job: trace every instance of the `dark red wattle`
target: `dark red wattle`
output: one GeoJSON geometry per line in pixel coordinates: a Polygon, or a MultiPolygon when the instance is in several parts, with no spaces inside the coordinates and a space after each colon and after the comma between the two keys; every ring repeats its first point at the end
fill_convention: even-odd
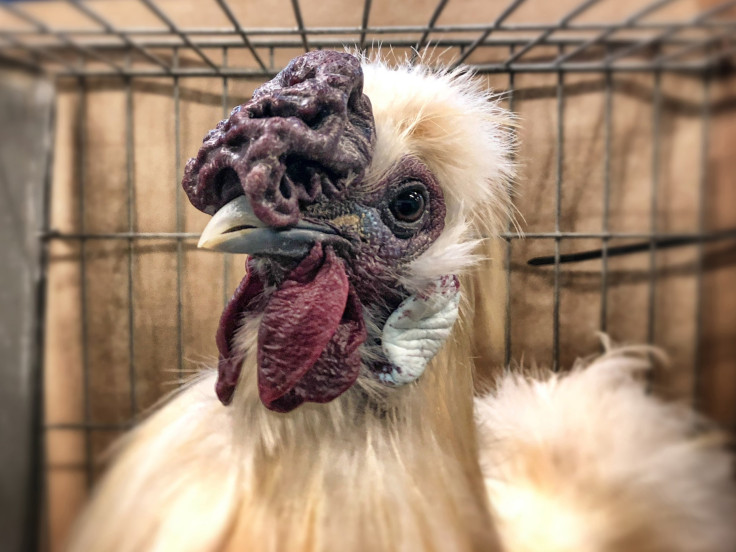
{"type": "MultiPolygon", "coordinates": [[[[328,247],[325,252],[320,244],[316,244],[310,252],[266,300],[258,336],[258,382],[259,396],[266,407],[279,412],[288,412],[306,401],[322,403],[329,402],[347,390],[358,379],[361,363],[358,348],[367,338],[360,301],[349,282],[342,260],[328,247]]],[[[249,271],[223,313],[217,335],[220,358],[216,388],[218,397],[225,405],[230,403],[239,376],[244,356],[233,349],[233,336],[247,314],[255,311],[254,300],[263,290],[263,283],[253,269],[249,271]]]]}
{"type": "Polygon", "coordinates": [[[263,316],[258,335],[258,383],[260,399],[267,407],[280,411],[289,411],[305,401],[326,402],[335,398],[349,387],[357,378],[360,366],[353,358],[356,349],[366,338],[360,304],[350,287],[343,263],[329,247],[324,254],[320,244],[316,244],[308,255],[270,297],[263,316]]]}
{"type": "Polygon", "coordinates": [[[366,340],[367,336],[360,302],[351,286],[348,292],[347,302],[341,319],[334,334],[317,360],[292,387],[280,397],[269,403],[264,402],[269,409],[281,412],[287,412],[306,402],[326,403],[336,398],[353,385],[359,376],[361,365],[361,358],[357,349],[366,340]]]}

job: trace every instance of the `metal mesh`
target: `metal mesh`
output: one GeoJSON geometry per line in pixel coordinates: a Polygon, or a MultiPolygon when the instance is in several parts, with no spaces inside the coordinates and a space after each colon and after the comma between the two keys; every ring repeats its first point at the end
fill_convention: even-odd
{"type": "MultiPolygon", "coordinates": [[[[306,27],[300,0],[291,0],[295,25],[272,28],[249,28],[239,21],[232,6],[225,0],[212,2],[229,23],[219,28],[181,28],[155,0],[138,1],[158,20],[158,27],[126,27],[105,18],[94,2],[70,0],[66,3],[91,23],[78,29],[51,26],[21,2],[0,2],[0,10],[13,17],[17,26],[0,28],[0,61],[47,74],[60,86],[76,88],[80,107],[76,124],[79,227],[79,232],[47,231],[42,237],[46,242],[65,241],[79,244],[81,313],[88,313],[87,266],[90,244],[96,241],[122,240],[127,246],[129,393],[131,420],[123,423],[98,423],[92,415],[89,399],[89,328],[85,315],[81,321],[84,404],[83,422],[46,424],[45,429],[81,430],[85,436],[84,470],[89,485],[95,477],[92,432],[124,430],[132,426],[139,411],[137,383],[134,270],[137,243],[175,243],[176,267],[176,318],[179,377],[186,372],[183,354],[182,311],[182,269],[186,246],[196,242],[198,234],[184,231],[183,200],[179,191],[182,152],[181,135],[181,79],[193,77],[217,79],[222,82],[222,115],[231,109],[229,85],[232,79],[263,81],[281,69],[277,60],[286,52],[353,45],[360,49],[434,50],[454,64],[471,64],[478,73],[508,75],[507,105],[513,111],[518,100],[515,91],[520,74],[549,74],[554,78],[556,146],[552,167],[554,174],[554,196],[549,199],[553,213],[551,229],[526,233],[526,240],[545,242],[552,252],[552,342],[550,363],[556,370],[560,365],[560,314],[563,244],[598,241],[601,248],[598,330],[607,331],[609,305],[609,253],[612,240],[642,240],[649,254],[647,325],[647,340],[655,343],[658,247],[666,240],[696,241],[697,245],[695,325],[692,400],[699,398],[704,242],[725,236],[705,233],[705,189],[711,113],[710,89],[713,76],[730,73],[736,57],[736,1],[721,3],[683,20],[662,20],[657,14],[678,2],[674,0],[652,1],[610,23],[593,23],[583,17],[602,0],[584,0],[554,22],[512,23],[513,15],[528,2],[515,0],[499,6],[495,18],[485,24],[441,25],[442,14],[450,1],[439,0],[425,26],[371,26],[372,0],[365,0],[359,25],[340,27],[306,27]],[[651,73],[654,80],[652,96],[651,212],[648,232],[615,232],[609,225],[611,197],[611,155],[614,79],[618,74],[651,73]],[[672,73],[689,75],[701,82],[699,99],[701,128],[698,147],[700,158],[698,227],[694,232],[663,233],[657,224],[662,100],[661,76],[672,73]],[[175,180],[169,184],[177,190],[176,232],[141,232],[137,230],[133,179],[135,162],[133,81],[151,78],[164,80],[172,86],[175,130],[174,159],[175,180]],[[125,92],[125,150],[127,230],[102,234],[85,229],[85,146],[88,142],[86,98],[89,79],[114,77],[125,92]],[[602,165],[602,223],[598,231],[568,231],[561,226],[562,193],[565,187],[565,117],[570,105],[566,86],[572,74],[598,74],[604,78],[604,156],[594,161],[602,165]]],[[[514,251],[521,234],[509,225],[503,235],[505,294],[505,313],[503,359],[507,363],[520,353],[512,344],[513,300],[516,285],[512,275],[514,251]]],[[[225,257],[222,272],[225,301],[232,284],[229,280],[231,258],[225,257]]]]}
{"type": "Polygon", "coordinates": [[[291,0],[296,27],[264,28],[244,28],[226,0],[215,1],[232,26],[224,28],[181,28],[152,0],[140,0],[160,22],[160,28],[121,28],[99,14],[92,1],[68,0],[68,4],[96,24],[96,28],[54,28],[26,10],[21,2],[2,3],[1,8],[25,24],[26,29],[8,29],[0,31],[3,60],[30,68],[41,68],[56,76],[207,76],[251,78],[261,80],[271,76],[279,69],[272,63],[274,50],[300,47],[304,49],[337,48],[352,44],[361,49],[380,42],[384,47],[411,48],[421,51],[429,44],[456,53],[455,63],[470,63],[480,73],[640,71],[704,71],[716,69],[736,56],[736,48],[730,41],[736,28],[736,20],[720,18],[724,13],[733,15],[734,2],[722,2],[688,19],[671,21],[652,20],[653,16],[679,0],[660,0],[652,2],[612,23],[581,23],[575,22],[603,0],[584,0],[554,23],[514,24],[506,21],[527,2],[523,0],[511,1],[490,24],[442,25],[436,24],[449,1],[439,0],[427,24],[422,26],[370,26],[371,0],[364,1],[361,26],[343,27],[305,27],[299,0],[291,0]],[[227,68],[213,58],[212,52],[228,48],[247,49],[252,57],[250,64],[227,68]],[[473,53],[490,49],[508,52],[495,63],[473,63],[473,53]],[[197,67],[179,67],[175,61],[174,50],[193,52],[198,59],[197,67]],[[559,46],[559,55],[540,59],[534,53],[548,46],[559,46]],[[123,59],[129,54],[135,56],[135,68],[123,59]],[[160,52],[167,49],[165,58],[160,52]]]}

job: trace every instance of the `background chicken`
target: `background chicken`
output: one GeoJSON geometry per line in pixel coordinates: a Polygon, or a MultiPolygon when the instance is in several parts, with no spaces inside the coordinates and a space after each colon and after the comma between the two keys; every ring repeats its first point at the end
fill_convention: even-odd
{"type": "Polygon", "coordinates": [[[75,550],[220,549],[299,550],[494,550],[727,550],[731,545],[728,458],[716,448],[687,440],[692,420],[648,398],[631,374],[646,362],[632,352],[609,353],[592,366],[562,379],[542,378],[535,382],[509,375],[499,379],[490,395],[473,406],[472,360],[467,332],[474,302],[471,289],[456,280],[476,259],[473,253],[480,233],[497,230],[508,216],[512,120],[464,72],[436,73],[422,67],[391,68],[333,52],[314,52],[298,58],[206,137],[202,149],[187,167],[184,186],[194,206],[214,216],[200,243],[204,247],[250,254],[246,276],[223,315],[217,337],[220,356],[218,372],[202,375],[126,438],[116,462],[100,486],[72,541],[75,550]]]}

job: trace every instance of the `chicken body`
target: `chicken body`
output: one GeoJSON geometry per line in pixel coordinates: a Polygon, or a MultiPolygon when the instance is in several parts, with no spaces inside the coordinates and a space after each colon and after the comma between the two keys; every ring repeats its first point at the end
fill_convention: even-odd
{"type": "MultiPolygon", "coordinates": [[[[248,273],[224,315],[218,336],[221,358],[218,370],[201,375],[127,436],[72,537],[72,551],[218,550],[321,551],[609,550],[640,533],[628,531],[603,504],[595,504],[602,516],[591,524],[582,488],[604,488],[615,495],[632,487],[603,468],[589,479],[567,478],[578,493],[561,509],[539,505],[555,503],[566,483],[555,469],[535,470],[537,464],[565,462],[549,434],[533,432],[535,415],[540,422],[558,414],[545,406],[555,384],[546,393],[525,380],[500,380],[497,391],[475,406],[468,327],[474,302],[463,283],[465,270],[475,262],[476,235],[498,230],[508,217],[512,120],[466,72],[434,72],[421,66],[393,68],[331,51],[303,55],[207,136],[199,156],[188,164],[185,187],[196,207],[215,215],[202,237],[205,244],[248,249],[248,273]]],[[[591,448],[576,447],[575,417],[564,416],[566,455],[591,448]]],[[[629,390],[610,402],[646,401],[635,386],[611,385],[629,390]]],[[[723,455],[708,459],[698,451],[689,458],[693,466],[703,459],[717,462],[721,470],[713,482],[723,484],[723,455]]],[[[701,501],[725,505],[717,485],[711,485],[701,501]]],[[[726,530],[721,532],[708,550],[725,550],[726,530]]],[[[679,426],[668,435],[683,446],[687,437],[679,426]]],[[[585,435],[594,443],[596,431],[610,431],[602,421],[585,435]]],[[[658,481],[666,481],[668,462],[658,463],[658,481]]],[[[677,519],[691,519],[695,508],[680,508],[677,519]]],[[[670,550],[662,538],[644,550],[670,550]]],[[[720,518],[709,508],[710,527],[721,527],[720,518]]],[[[655,506],[661,509],[660,486],[654,486],[655,506]]],[[[574,406],[562,400],[559,412],[574,406]]]]}
{"type": "MultiPolygon", "coordinates": [[[[409,384],[409,371],[394,370],[379,343],[387,319],[403,301],[415,296],[414,305],[428,307],[422,295],[434,282],[446,281],[445,291],[457,290],[453,278],[474,262],[473,222],[501,225],[506,216],[510,176],[508,116],[466,73],[434,73],[424,67],[392,69],[379,62],[362,64],[350,54],[315,52],[298,59],[206,138],[200,155],[189,164],[184,186],[197,207],[217,215],[202,236],[211,243],[238,236],[239,230],[222,232],[219,213],[248,211],[248,219],[294,237],[287,254],[300,247],[299,236],[330,226],[320,246],[307,245],[293,262],[255,254],[248,263],[248,274],[225,314],[218,338],[222,356],[218,375],[204,374],[127,437],[114,464],[98,488],[72,542],[72,550],[407,550],[498,550],[477,457],[469,337],[457,330],[426,368],[415,364],[409,384]],[[346,311],[335,323],[335,335],[356,318],[349,312],[351,297],[360,302],[364,332],[357,380],[333,399],[333,389],[344,384],[338,374],[354,372],[349,348],[333,372],[328,363],[309,369],[330,386],[309,383],[310,371],[296,373],[295,365],[312,352],[308,344],[300,354],[288,352],[311,321],[327,326],[337,294],[346,311]],[[426,209],[416,221],[396,219],[386,202],[407,188],[419,192],[426,209]],[[280,160],[299,157],[299,171],[273,160],[272,151],[281,151],[280,160]],[[286,383],[268,367],[285,360],[286,383]],[[272,187],[258,178],[278,173],[285,176],[272,187]],[[296,290],[282,308],[279,293],[296,290]],[[283,313],[303,321],[293,329],[283,313]],[[336,239],[334,232],[351,242],[349,248],[336,239]],[[322,290],[318,301],[310,300],[316,289],[322,290]]],[[[361,331],[347,328],[348,341],[361,331]]],[[[460,324],[471,309],[461,308],[460,324]]]]}

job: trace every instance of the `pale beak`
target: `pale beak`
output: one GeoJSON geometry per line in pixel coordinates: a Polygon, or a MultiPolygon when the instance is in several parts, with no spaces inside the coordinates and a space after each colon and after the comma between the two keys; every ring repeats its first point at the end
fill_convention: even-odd
{"type": "Polygon", "coordinates": [[[199,248],[231,253],[237,253],[253,255],[263,255],[300,258],[305,256],[315,242],[345,242],[328,226],[311,222],[301,221],[293,228],[277,230],[267,226],[255,215],[246,196],[242,195],[236,198],[218,210],[204,229],[198,243],[199,248]]]}

